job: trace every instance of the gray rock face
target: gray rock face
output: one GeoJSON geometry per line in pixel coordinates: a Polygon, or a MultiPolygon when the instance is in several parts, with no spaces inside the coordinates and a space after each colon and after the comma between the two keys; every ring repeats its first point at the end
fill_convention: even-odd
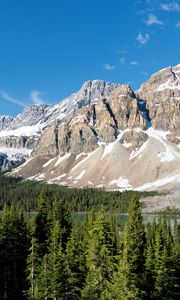
{"type": "Polygon", "coordinates": [[[138,93],[139,97],[143,99],[146,99],[152,122],[153,127],[157,129],[165,130],[165,131],[169,130],[175,134],[179,136],[180,134],[180,65],[175,66],[167,68],[156,73],[150,78],[147,82],[143,83],[138,93]]]}
{"type": "Polygon", "coordinates": [[[9,158],[7,154],[3,153],[0,152],[0,171],[9,171],[19,166],[23,163],[24,163],[27,157],[27,156],[22,155],[20,154],[16,154],[11,157],[11,159],[9,158]]]}
{"type": "Polygon", "coordinates": [[[36,125],[43,117],[48,106],[48,105],[41,104],[37,104],[35,105],[34,105],[25,109],[22,114],[20,114],[15,118],[12,121],[9,125],[7,129],[9,129],[11,130],[19,128],[23,126],[29,126],[36,125]]]}
{"type": "Polygon", "coordinates": [[[30,137],[24,136],[9,136],[5,137],[0,137],[0,148],[9,148],[20,149],[24,148],[29,149],[33,149],[37,146],[38,142],[38,137],[34,136],[30,137]]]}
{"type": "Polygon", "coordinates": [[[138,115],[137,100],[131,88],[127,85],[116,85],[112,92],[105,97],[99,96],[100,100],[96,101],[92,100],[89,105],[82,106],[71,114],[68,119],[62,120],[57,125],[52,125],[43,132],[39,142],[38,147],[35,151],[35,153],[42,153],[50,155],[60,154],[64,154],[68,152],[74,153],[91,152],[97,148],[99,142],[106,142],[106,143],[115,141],[120,131],[125,129],[129,126],[134,128],[136,124],[140,125],[136,119],[138,115]]]}
{"type": "Polygon", "coordinates": [[[63,118],[67,118],[67,116],[73,114],[73,112],[81,108],[81,107],[89,105],[96,102],[109,95],[113,90],[119,86],[121,85],[119,84],[106,82],[101,80],[94,80],[92,81],[86,81],[78,92],[73,94],[69,97],[68,97],[61,101],[56,105],[50,106],[47,108],[43,117],[40,122],[42,124],[46,124],[46,125],[52,122],[57,122],[57,120],[62,120],[63,118]]]}
{"type": "Polygon", "coordinates": [[[5,129],[9,128],[11,123],[13,120],[13,118],[9,116],[0,116],[0,131],[5,129]]]}
{"type": "Polygon", "coordinates": [[[48,106],[43,104],[37,104],[27,108],[20,114],[16,117],[14,119],[10,117],[6,116],[0,116],[0,130],[6,129],[7,130],[13,130],[25,126],[29,126],[36,125],[37,123],[41,124],[45,126],[52,122],[56,122],[68,116],[68,114],[72,113],[77,110],[84,106],[86,106],[92,103],[100,100],[104,97],[108,96],[112,91],[121,84],[116,84],[107,82],[100,80],[94,80],[92,81],[86,81],[78,92],[71,95],[71,96],[64,99],[57,104],[48,106]]]}

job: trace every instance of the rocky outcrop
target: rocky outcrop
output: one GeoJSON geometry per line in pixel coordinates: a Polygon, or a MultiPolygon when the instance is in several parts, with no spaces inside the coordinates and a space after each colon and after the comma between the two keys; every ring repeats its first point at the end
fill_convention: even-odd
{"type": "Polygon", "coordinates": [[[25,136],[8,136],[6,137],[0,137],[0,148],[7,148],[20,149],[24,148],[29,149],[35,149],[38,143],[38,137],[36,136],[29,137],[25,136]]]}
{"type": "Polygon", "coordinates": [[[22,114],[20,114],[15,118],[14,118],[10,124],[7,129],[10,130],[16,129],[25,126],[29,126],[36,125],[43,117],[47,108],[48,108],[48,105],[41,104],[37,104],[35,105],[34,105],[25,109],[22,114]]]}
{"type": "Polygon", "coordinates": [[[139,111],[137,105],[137,100],[131,88],[127,85],[120,85],[115,87],[113,92],[105,98],[103,98],[96,102],[92,101],[92,104],[84,106],[70,115],[68,119],[64,119],[51,126],[44,131],[41,137],[37,148],[34,153],[41,153],[53,155],[58,154],[64,154],[68,152],[75,153],[90,152],[96,149],[99,143],[107,143],[115,141],[120,133],[120,131],[128,127],[132,128],[140,125],[141,116],[139,115],[139,111]]]}
{"type": "Polygon", "coordinates": [[[0,131],[5,129],[9,128],[11,123],[13,120],[13,118],[9,116],[0,116],[0,131]]]}
{"type": "Polygon", "coordinates": [[[10,171],[15,168],[19,166],[25,162],[28,157],[28,155],[23,155],[20,153],[16,153],[9,155],[5,153],[1,153],[0,151],[0,171],[4,172],[6,171],[10,171]],[[11,156],[11,160],[10,158],[11,156]]]}
{"type": "Polygon", "coordinates": [[[138,96],[143,99],[147,99],[147,104],[152,122],[154,128],[172,132],[179,137],[180,133],[180,65],[175,66],[167,68],[156,73],[146,82],[143,84],[138,92],[138,96]]]}

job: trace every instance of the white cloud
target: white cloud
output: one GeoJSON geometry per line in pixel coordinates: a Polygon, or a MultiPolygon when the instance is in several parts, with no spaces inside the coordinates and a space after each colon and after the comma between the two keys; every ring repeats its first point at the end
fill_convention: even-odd
{"type": "Polygon", "coordinates": [[[45,93],[42,92],[37,90],[33,90],[30,95],[31,101],[35,104],[43,104],[44,102],[41,96],[45,93]]]}
{"type": "Polygon", "coordinates": [[[110,64],[104,64],[103,67],[104,69],[109,71],[110,70],[114,70],[115,68],[115,66],[110,64]]]}
{"type": "Polygon", "coordinates": [[[179,11],[180,11],[180,5],[175,1],[170,1],[166,3],[161,3],[161,5],[160,5],[162,10],[164,10],[168,12],[179,11]]]}
{"type": "Polygon", "coordinates": [[[176,27],[180,27],[180,22],[179,20],[176,24],[176,27]]]}
{"type": "Polygon", "coordinates": [[[130,65],[137,66],[139,65],[139,62],[135,61],[132,61],[131,60],[130,65]]]}
{"type": "Polygon", "coordinates": [[[24,108],[33,104],[43,104],[44,102],[41,96],[45,93],[35,90],[33,90],[28,98],[26,98],[26,101],[19,100],[16,98],[10,95],[10,94],[3,90],[0,90],[0,98],[2,98],[4,100],[14,104],[23,108],[24,108]]]}
{"type": "Polygon", "coordinates": [[[142,33],[139,33],[136,39],[141,45],[143,45],[147,43],[150,39],[150,35],[148,34],[147,33],[143,35],[142,33]]]}
{"type": "Polygon", "coordinates": [[[126,62],[126,58],[125,57],[121,57],[120,60],[120,62],[123,66],[126,62]]]}
{"type": "Polygon", "coordinates": [[[155,15],[151,14],[150,15],[149,13],[148,18],[145,22],[148,26],[153,25],[163,25],[163,22],[156,17],[155,15]]]}
{"type": "Polygon", "coordinates": [[[18,100],[10,95],[6,92],[2,90],[0,90],[0,97],[7,101],[17,105],[24,108],[25,106],[26,108],[27,104],[19,100],[18,100]]]}
{"type": "Polygon", "coordinates": [[[149,76],[149,73],[145,71],[143,71],[140,73],[146,76],[149,76]]]}

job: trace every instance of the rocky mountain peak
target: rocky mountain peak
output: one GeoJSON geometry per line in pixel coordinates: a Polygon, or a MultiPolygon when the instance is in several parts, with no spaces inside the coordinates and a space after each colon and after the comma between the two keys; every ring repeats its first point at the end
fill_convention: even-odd
{"type": "Polygon", "coordinates": [[[172,66],[165,68],[155,73],[151,76],[149,80],[142,84],[139,91],[137,92],[140,93],[147,92],[147,90],[152,90],[155,92],[161,92],[167,90],[172,90],[176,89],[180,91],[180,64],[176,66],[172,66]]]}
{"type": "Polygon", "coordinates": [[[147,102],[147,106],[150,113],[150,117],[152,121],[152,124],[155,129],[166,130],[164,131],[170,130],[172,135],[180,136],[180,65],[177,66],[165,68],[154,74],[153,74],[149,80],[142,84],[138,94],[141,99],[145,99],[147,102]]]}
{"type": "Polygon", "coordinates": [[[15,129],[19,128],[23,126],[30,126],[35,125],[41,120],[44,115],[46,108],[47,110],[48,105],[42,104],[37,104],[33,105],[24,109],[24,111],[15,118],[12,121],[8,129],[15,129]]]}
{"type": "Polygon", "coordinates": [[[119,86],[120,86],[120,84],[107,82],[102,80],[96,80],[90,81],[91,80],[84,82],[79,92],[80,96],[84,97],[84,98],[89,100],[92,101],[96,99],[100,100],[103,96],[106,96],[110,94],[113,90],[119,86]]]}

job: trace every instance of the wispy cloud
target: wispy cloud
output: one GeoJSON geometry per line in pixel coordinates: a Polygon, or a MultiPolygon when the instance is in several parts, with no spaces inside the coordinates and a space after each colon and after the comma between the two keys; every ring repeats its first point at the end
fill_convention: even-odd
{"type": "Polygon", "coordinates": [[[116,50],[116,54],[125,55],[127,54],[127,50],[125,49],[119,49],[121,50],[116,50]]]}
{"type": "Polygon", "coordinates": [[[121,57],[120,60],[121,65],[124,65],[126,62],[126,58],[125,57],[121,57]]]}
{"type": "Polygon", "coordinates": [[[142,71],[141,74],[147,76],[149,76],[149,73],[145,71],[142,71]]]}
{"type": "Polygon", "coordinates": [[[131,60],[130,65],[134,66],[138,66],[139,64],[139,62],[137,61],[132,61],[131,60]]]}
{"type": "Polygon", "coordinates": [[[149,26],[154,25],[163,25],[163,22],[162,21],[158,19],[158,17],[152,14],[150,14],[149,13],[148,18],[145,22],[145,24],[149,26]]]}
{"type": "Polygon", "coordinates": [[[139,33],[136,39],[141,45],[143,45],[149,42],[150,38],[150,35],[146,33],[146,34],[143,35],[142,33],[139,33]]]}
{"type": "Polygon", "coordinates": [[[176,27],[180,27],[180,22],[179,20],[176,24],[176,27]]]}
{"type": "Polygon", "coordinates": [[[102,68],[103,66],[103,69],[110,71],[110,70],[114,70],[115,68],[115,66],[110,64],[103,64],[102,68]]]}
{"type": "Polygon", "coordinates": [[[43,98],[42,100],[42,95],[46,93],[42,92],[41,92],[37,90],[32,90],[32,91],[29,96],[29,97],[24,98],[27,99],[24,101],[20,100],[13,96],[12,96],[7,92],[3,90],[0,90],[0,98],[2,98],[4,100],[14,104],[20,107],[24,108],[33,104],[43,104],[44,102],[43,98]]]}
{"type": "Polygon", "coordinates": [[[42,100],[42,95],[45,93],[37,90],[33,90],[30,95],[30,96],[32,103],[37,104],[43,104],[44,102],[43,98],[42,100]]]}
{"type": "Polygon", "coordinates": [[[160,9],[167,11],[167,12],[180,11],[180,5],[175,1],[170,1],[166,3],[161,3],[160,7],[162,8],[160,9]]]}
{"type": "Polygon", "coordinates": [[[21,101],[10,95],[6,92],[4,90],[0,90],[0,97],[5,100],[12,103],[24,108],[25,107],[28,105],[22,101],[21,101]]]}

